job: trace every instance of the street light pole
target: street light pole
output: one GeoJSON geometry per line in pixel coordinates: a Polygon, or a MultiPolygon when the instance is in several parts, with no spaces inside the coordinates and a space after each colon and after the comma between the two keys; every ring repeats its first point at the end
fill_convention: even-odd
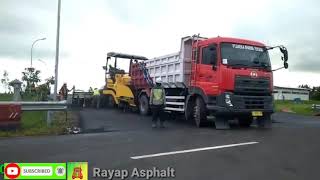
{"type": "Polygon", "coordinates": [[[32,67],[33,63],[32,65],[33,59],[33,48],[36,42],[37,42],[41,40],[46,40],[46,38],[43,38],[35,40],[32,44],[31,51],[31,69],[32,67]]]}
{"type": "Polygon", "coordinates": [[[61,4],[61,0],[58,0],[58,6],[57,23],[57,28],[56,45],[56,49],[55,66],[55,77],[54,81],[55,79],[54,90],[54,100],[57,100],[57,94],[58,78],[58,71],[59,55],[59,43],[60,27],[60,18],[61,4]]]}

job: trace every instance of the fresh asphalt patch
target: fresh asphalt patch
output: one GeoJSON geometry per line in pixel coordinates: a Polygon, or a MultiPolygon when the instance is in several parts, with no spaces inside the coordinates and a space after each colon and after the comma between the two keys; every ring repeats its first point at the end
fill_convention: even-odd
{"type": "Polygon", "coordinates": [[[81,133],[95,133],[114,132],[119,131],[119,130],[114,128],[114,127],[110,121],[107,121],[108,117],[105,110],[98,110],[91,108],[93,109],[84,109],[80,110],[79,115],[80,113],[80,123],[81,133]]]}

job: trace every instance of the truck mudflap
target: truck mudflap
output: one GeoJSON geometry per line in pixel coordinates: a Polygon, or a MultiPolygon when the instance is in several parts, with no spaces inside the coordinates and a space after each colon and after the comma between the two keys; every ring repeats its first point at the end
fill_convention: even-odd
{"type": "Polygon", "coordinates": [[[221,130],[223,130],[230,129],[230,125],[229,124],[228,119],[222,118],[224,117],[217,116],[214,122],[215,122],[215,125],[216,129],[221,130]]]}

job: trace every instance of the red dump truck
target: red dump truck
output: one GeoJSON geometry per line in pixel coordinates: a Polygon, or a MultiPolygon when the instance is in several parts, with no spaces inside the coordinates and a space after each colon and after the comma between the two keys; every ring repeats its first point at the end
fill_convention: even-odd
{"type": "MultiPolygon", "coordinates": [[[[209,122],[208,116],[215,117],[209,119],[214,121],[217,129],[225,129],[229,128],[228,120],[237,119],[242,126],[250,126],[255,118],[259,127],[271,127],[271,115],[273,112],[273,79],[270,59],[268,52],[270,49],[279,48],[283,55],[282,58],[284,65],[282,68],[288,68],[288,52],[284,46],[269,47],[259,42],[244,39],[220,37],[210,38],[205,38],[197,36],[187,37],[181,38],[181,44],[179,52],[150,59],[140,56],[129,55],[117,53],[109,53],[107,59],[114,57],[131,59],[129,73],[127,77],[131,81],[127,85],[132,93],[132,97],[123,97],[117,102],[123,102],[138,107],[141,114],[146,114],[150,111],[149,106],[149,97],[152,86],[152,81],[159,77],[162,79],[162,84],[166,91],[166,111],[175,114],[179,113],[184,115],[186,120],[194,122],[198,128],[205,125],[209,122]]],[[[117,93],[111,86],[106,84],[105,90],[113,90],[113,93],[117,93]]]]}

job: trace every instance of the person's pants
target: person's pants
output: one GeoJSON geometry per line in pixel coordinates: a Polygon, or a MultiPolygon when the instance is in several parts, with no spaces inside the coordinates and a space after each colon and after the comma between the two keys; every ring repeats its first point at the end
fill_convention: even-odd
{"type": "Polygon", "coordinates": [[[67,100],[68,96],[68,94],[63,94],[63,100],[67,100]]]}
{"type": "Polygon", "coordinates": [[[93,95],[93,100],[92,107],[97,108],[97,109],[100,108],[100,96],[95,95],[94,97],[93,95]]]}
{"type": "Polygon", "coordinates": [[[160,122],[164,122],[163,113],[163,107],[159,106],[155,106],[151,108],[152,110],[152,122],[155,123],[156,123],[159,118],[160,122]]]}

